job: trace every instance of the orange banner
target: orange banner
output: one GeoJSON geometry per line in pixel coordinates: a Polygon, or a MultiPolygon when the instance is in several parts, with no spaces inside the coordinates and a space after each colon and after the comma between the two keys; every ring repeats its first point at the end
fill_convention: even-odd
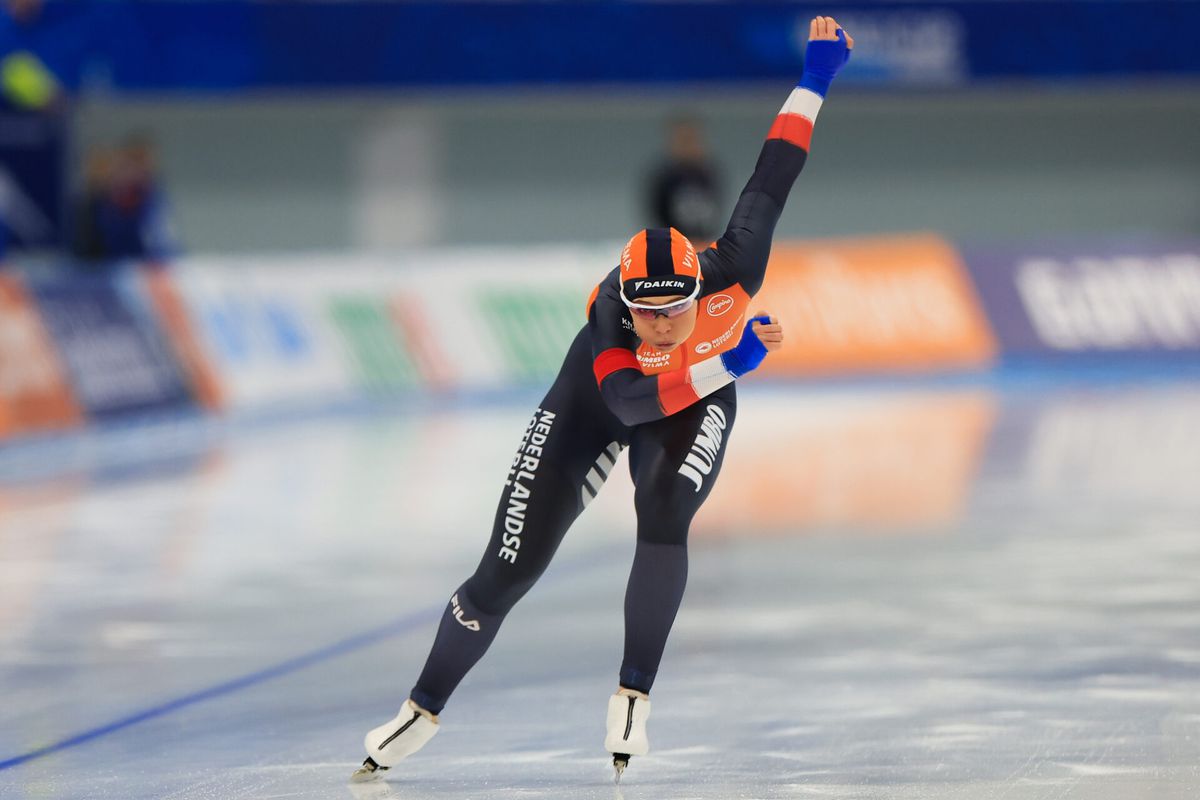
{"type": "Polygon", "coordinates": [[[21,282],[13,276],[0,276],[0,440],[27,431],[61,429],[80,424],[82,417],[56,352],[21,282]]]}
{"type": "Polygon", "coordinates": [[[143,269],[145,284],[161,325],[168,337],[171,347],[191,386],[196,401],[202,408],[212,411],[220,411],[224,405],[224,396],[221,383],[200,344],[186,306],[180,297],[167,271],[156,266],[143,269]]]}
{"type": "Polygon", "coordinates": [[[777,244],[774,248],[764,287],[753,303],[753,310],[764,309],[779,317],[785,328],[785,347],[765,360],[763,372],[784,375],[872,371],[908,371],[989,365],[996,351],[996,343],[958,252],[946,241],[933,233],[848,240],[832,240],[777,244]]]}

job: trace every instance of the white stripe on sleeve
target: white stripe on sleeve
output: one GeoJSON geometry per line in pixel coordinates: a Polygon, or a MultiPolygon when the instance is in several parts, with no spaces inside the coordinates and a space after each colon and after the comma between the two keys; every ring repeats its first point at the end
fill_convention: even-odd
{"type": "Polygon", "coordinates": [[[726,370],[720,356],[716,356],[704,360],[692,365],[689,369],[688,382],[698,397],[705,397],[733,381],[735,377],[726,370]]]}
{"type": "Polygon", "coordinates": [[[804,116],[814,123],[824,100],[818,95],[807,88],[795,87],[780,111],[781,114],[794,114],[804,116]]]}

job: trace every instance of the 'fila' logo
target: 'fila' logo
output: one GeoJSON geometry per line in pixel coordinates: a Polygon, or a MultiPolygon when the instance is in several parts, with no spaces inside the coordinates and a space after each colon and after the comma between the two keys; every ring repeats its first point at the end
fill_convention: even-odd
{"type": "Polygon", "coordinates": [[[464,613],[460,605],[457,593],[451,599],[451,603],[455,619],[462,625],[472,631],[477,632],[481,629],[478,620],[468,620],[464,619],[464,613]]]}

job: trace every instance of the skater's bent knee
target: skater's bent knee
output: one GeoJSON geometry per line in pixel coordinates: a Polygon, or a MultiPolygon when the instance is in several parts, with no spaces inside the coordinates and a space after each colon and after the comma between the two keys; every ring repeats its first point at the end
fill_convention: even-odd
{"type": "Polygon", "coordinates": [[[505,615],[533,586],[534,580],[504,580],[492,575],[483,575],[477,573],[463,585],[461,591],[473,607],[489,615],[505,615]]]}
{"type": "Polygon", "coordinates": [[[687,523],[681,524],[675,521],[650,518],[645,520],[639,519],[637,533],[638,542],[686,547],[689,527],[687,523]]]}
{"type": "Polygon", "coordinates": [[[684,502],[672,496],[638,498],[635,504],[637,513],[637,540],[662,544],[686,545],[689,528],[698,504],[686,501],[692,498],[683,498],[684,502]]]}

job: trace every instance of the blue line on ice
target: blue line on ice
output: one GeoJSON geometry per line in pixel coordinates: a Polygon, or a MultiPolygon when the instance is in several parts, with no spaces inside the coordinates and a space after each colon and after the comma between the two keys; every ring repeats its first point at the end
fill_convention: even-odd
{"type": "MultiPolygon", "coordinates": [[[[204,701],[219,697],[293,673],[318,663],[336,658],[375,644],[387,638],[407,633],[422,625],[436,621],[443,612],[444,604],[440,603],[435,607],[428,607],[400,618],[388,624],[363,632],[255,672],[180,697],[30,751],[0,761],[0,771],[71,748],[204,701]]],[[[541,580],[542,584],[604,563],[594,552],[576,560],[563,564],[561,568],[545,575],[541,580]]]]}
{"type": "Polygon", "coordinates": [[[405,633],[421,625],[436,619],[443,609],[440,604],[435,608],[427,608],[401,618],[391,623],[364,632],[266,668],[166,702],[25,753],[0,761],[0,771],[82,744],[148,720],[163,716],[183,708],[283,676],[315,664],[358,650],[387,638],[405,633]]]}

